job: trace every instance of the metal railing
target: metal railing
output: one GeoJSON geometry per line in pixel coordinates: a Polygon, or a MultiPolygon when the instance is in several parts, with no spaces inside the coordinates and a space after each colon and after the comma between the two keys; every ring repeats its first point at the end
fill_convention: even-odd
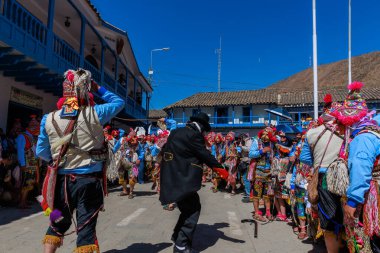
{"type": "Polygon", "coordinates": [[[127,113],[136,118],[146,118],[146,110],[136,103],[134,99],[127,96],[127,89],[104,70],[100,70],[94,66],[88,61],[83,58],[73,47],[62,38],[55,34],[42,22],[24,7],[15,0],[0,0],[0,25],[5,27],[3,34],[0,34],[0,39],[40,64],[46,66],[49,72],[57,73],[59,75],[68,68],[73,68],[82,67],[90,71],[94,80],[120,96],[126,101],[126,109],[127,113]],[[83,59],[83,67],[81,65],[83,59]]]}
{"type": "Polygon", "coordinates": [[[115,80],[113,79],[111,75],[109,75],[105,70],[104,72],[104,83],[101,85],[105,85],[109,90],[114,91],[115,84],[115,80]]]}
{"type": "Polygon", "coordinates": [[[56,54],[65,60],[70,66],[71,64],[71,68],[77,68],[80,64],[80,57],[78,53],[67,43],[65,42],[56,35],[54,35],[53,48],[55,54],[56,54]]]}
{"type": "Polygon", "coordinates": [[[119,83],[118,82],[116,93],[124,99],[126,98],[127,94],[127,90],[124,86],[119,83]]]}
{"type": "MultiPolygon", "coordinates": [[[[278,121],[273,119],[269,120],[269,118],[264,116],[243,116],[241,117],[210,117],[209,124],[215,127],[262,127],[268,124],[279,125],[291,125],[299,127],[306,128],[310,123],[310,121],[296,121],[280,120],[278,121]]],[[[190,119],[190,117],[187,116],[174,118],[179,126],[186,124],[190,119]]]]}
{"type": "Polygon", "coordinates": [[[90,63],[88,61],[84,60],[84,69],[86,69],[90,71],[92,75],[92,77],[96,82],[100,83],[101,81],[101,72],[94,66],[90,63]]]}
{"type": "Polygon", "coordinates": [[[27,10],[17,2],[9,0],[4,0],[3,15],[10,21],[25,32],[40,42],[45,45],[47,44],[47,32],[48,30],[46,26],[39,20],[27,10]]]}

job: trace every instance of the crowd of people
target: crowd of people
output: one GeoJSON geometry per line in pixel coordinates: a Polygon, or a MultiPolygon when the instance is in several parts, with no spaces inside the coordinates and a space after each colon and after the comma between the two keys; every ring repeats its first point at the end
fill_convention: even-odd
{"type": "MultiPolygon", "coordinates": [[[[195,165],[201,169],[203,186],[209,181],[213,194],[222,191],[235,195],[241,191],[243,203],[253,203],[252,218],[264,224],[274,221],[287,222],[293,226],[293,231],[300,240],[324,238],[328,252],[340,252],[344,247],[351,252],[380,252],[380,198],[378,181],[380,177],[380,138],[379,115],[368,109],[365,101],[361,96],[362,83],[356,82],[348,86],[349,91],[345,101],[341,103],[333,102],[330,94],[325,96],[323,114],[309,125],[308,129],[296,134],[291,139],[285,132],[277,130],[275,126],[267,126],[258,132],[257,136],[250,136],[246,133],[237,134],[232,131],[225,134],[209,131],[204,136],[204,143],[215,164],[222,168],[195,165]]],[[[96,149],[83,153],[80,160],[67,161],[79,170],[74,173],[69,167],[65,169],[71,173],[60,178],[65,181],[67,175],[81,175],[81,164],[88,159],[91,177],[104,178],[108,184],[121,184],[120,197],[135,198],[137,183],[153,182],[151,190],[160,193],[160,180],[162,160],[171,161],[173,154],[169,152],[162,152],[172,130],[176,129],[176,121],[169,119],[158,119],[159,130],[153,134],[140,127],[126,131],[106,125],[101,135],[102,125],[107,122],[122,108],[123,104],[120,98],[101,87],[86,81],[95,87],[95,91],[116,108],[109,114],[104,114],[99,107],[93,106],[99,117],[98,127],[94,131],[100,134],[96,139],[77,140],[80,146],[84,146],[91,142],[96,149]],[[108,152],[94,152],[102,149],[104,139],[108,152]],[[107,161],[104,168],[101,161],[107,161]],[[107,172],[100,175],[101,170],[107,172]],[[101,155],[108,155],[106,159],[101,155]]],[[[50,151],[66,145],[59,138],[62,134],[57,131],[60,119],[53,113],[39,121],[35,115],[31,115],[28,125],[23,129],[20,120],[16,121],[6,136],[1,129],[0,156],[0,204],[12,204],[22,208],[30,208],[29,201],[41,193],[42,182],[47,170],[47,162],[54,157],[60,158],[61,153],[51,154],[50,151]],[[53,136],[48,129],[53,129],[58,132],[53,136]]],[[[47,244],[58,245],[53,239],[61,237],[53,231],[48,232],[45,239],[47,244]]],[[[63,106],[71,104],[69,100],[77,93],[65,97],[63,106]]],[[[167,210],[174,210],[176,202],[163,206],[167,210]]],[[[62,112],[71,115],[74,109],[65,112],[61,105],[62,112]]],[[[94,211],[96,217],[103,204],[99,203],[100,208],[94,211]]],[[[107,189],[100,186],[100,196],[107,189]]],[[[193,122],[193,128],[197,130],[198,124],[193,122]]],[[[78,76],[90,74],[78,72],[78,76]]],[[[70,80],[68,72],[66,79],[70,80]]]]}
{"type": "MultiPolygon", "coordinates": [[[[255,136],[251,137],[247,134],[236,135],[232,130],[226,134],[209,132],[204,136],[206,148],[223,167],[224,172],[203,165],[202,183],[211,182],[211,191],[215,193],[221,191],[236,195],[238,190],[242,190],[243,202],[253,204],[253,219],[265,224],[274,221],[290,223],[298,239],[324,240],[328,252],[341,252],[345,250],[352,252],[379,252],[380,218],[378,181],[380,168],[379,164],[380,152],[380,116],[367,108],[365,100],[361,96],[362,83],[356,82],[348,86],[349,91],[345,101],[341,103],[334,103],[330,94],[325,95],[323,114],[309,125],[308,129],[296,134],[292,139],[274,126],[267,126],[255,136]]],[[[160,173],[160,150],[171,132],[164,129],[156,135],[143,137],[132,130],[125,139],[130,143],[133,151],[133,145],[140,145],[140,150],[145,150],[145,157],[137,152],[138,159],[128,159],[132,161],[141,160],[136,166],[145,166],[146,175],[159,186],[157,179],[160,173]],[[152,160],[155,165],[149,164],[152,160]],[[141,165],[143,160],[145,165],[141,165]]],[[[130,172],[130,191],[126,190],[120,195],[132,194],[134,182],[140,176],[136,168],[136,174],[130,172]]],[[[133,156],[127,152],[128,158],[133,156]]]]}
{"type": "Polygon", "coordinates": [[[20,118],[16,118],[11,129],[5,135],[4,130],[0,129],[1,142],[0,143],[0,206],[6,205],[17,206],[22,209],[30,208],[34,198],[39,195],[43,179],[46,172],[46,163],[36,157],[35,152],[35,147],[37,142],[37,138],[40,130],[40,125],[39,120],[36,115],[30,115],[30,120],[27,122],[22,122],[20,118]],[[27,127],[23,127],[24,123],[27,127]]]}

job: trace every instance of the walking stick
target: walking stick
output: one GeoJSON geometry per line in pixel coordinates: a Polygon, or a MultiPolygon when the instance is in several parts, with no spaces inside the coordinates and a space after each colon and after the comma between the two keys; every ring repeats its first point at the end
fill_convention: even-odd
{"type": "Polygon", "coordinates": [[[256,220],[250,219],[244,219],[240,221],[242,222],[240,223],[250,223],[250,225],[254,224],[255,228],[254,226],[254,238],[258,238],[258,222],[256,220]]]}

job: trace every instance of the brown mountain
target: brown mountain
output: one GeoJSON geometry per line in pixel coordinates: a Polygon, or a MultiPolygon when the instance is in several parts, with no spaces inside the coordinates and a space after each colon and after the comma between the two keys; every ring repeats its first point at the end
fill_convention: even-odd
{"type": "MultiPolygon", "coordinates": [[[[352,81],[360,81],[364,83],[365,87],[380,87],[380,52],[374,52],[365,54],[352,58],[352,81]]],[[[336,62],[318,66],[318,81],[319,89],[341,88],[346,87],[348,80],[348,60],[343,60],[336,62]]],[[[268,87],[270,89],[275,89],[284,91],[301,90],[313,90],[313,72],[311,67],[276,83],[268,87]]]]}

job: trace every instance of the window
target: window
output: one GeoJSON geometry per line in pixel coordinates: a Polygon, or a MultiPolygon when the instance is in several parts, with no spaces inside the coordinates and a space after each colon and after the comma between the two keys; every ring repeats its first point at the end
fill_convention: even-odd
{"type": "Polygon", "coordinates": [[[250,121],[250,107],[243,107],[242,109],[243,119],[242,119],[244,123],[249,123],[250,121]]]}
{"type": "Polygon", "coordinates": [[[217,108],[217,123],[220,124],[227,124],[228,122],[228,107],[224,107],[222,108],[217,108]]]}

